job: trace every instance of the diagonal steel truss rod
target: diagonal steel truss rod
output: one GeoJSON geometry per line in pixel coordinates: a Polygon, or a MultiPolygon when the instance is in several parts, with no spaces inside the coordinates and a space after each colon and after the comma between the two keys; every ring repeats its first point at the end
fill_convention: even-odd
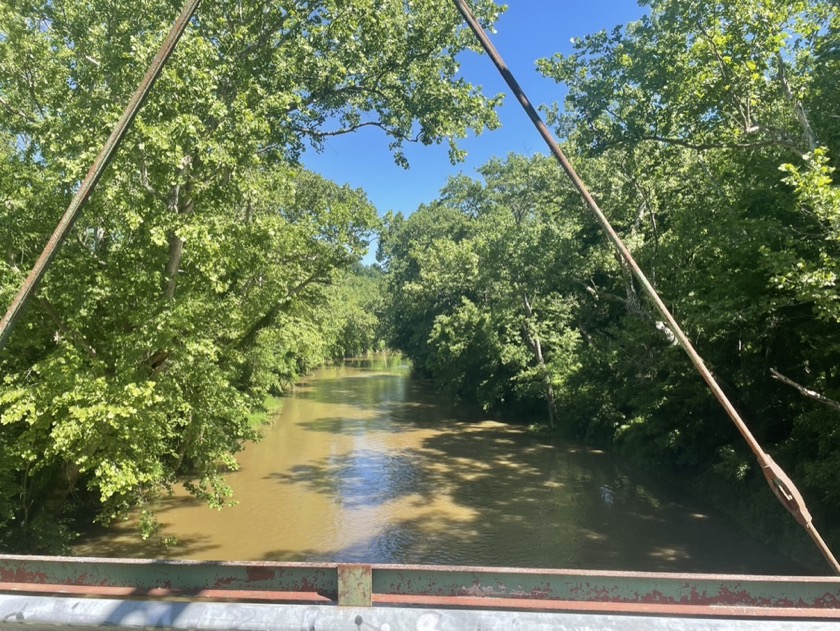
{"type": "Polygon", "coordinates": [[[840,576],[840,564],[817,530],[803,498],[793,482],[782,469],[764,450],[719,385],[699,354],[685,334],[595,200],[559,146],[468,6],[464,0],[453,0],[457,8],[474,33],[555,157],[616,249],[630,268],[647,295],[667,324],[699,373],[737,428],[753,452],[771,489],[782,504],[805,529],[835,573],[840,576]]]}
{"type": "Polygon", "coordinates": [[[95,188],[126,134],[195,12],[201,0],[187,0],[181,12],[126,107],[110,136],[101,150],[34,266],[11,303],[0,324],[0,353],[4,347],[24,309],[36,292],[47,270],[91,196],[95,188]]]}

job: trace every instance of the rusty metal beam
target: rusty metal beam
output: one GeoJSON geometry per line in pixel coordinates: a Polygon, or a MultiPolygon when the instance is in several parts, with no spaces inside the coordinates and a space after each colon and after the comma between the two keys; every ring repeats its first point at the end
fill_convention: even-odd
{"type": "Polygon", "coordinates": [[[337,567],[338,579],[338,605],[345,607],[372,607],[372,566],[360,564],[342,564],[337,567]]]}
{"type": "Polygon", "coordinates": [[[840,579],[816,577],[787,577],[587,571],[583,570],[526,570],[511,568],[483,568],[419,566],[374,566],[374,603],[445,606],[566,611],[585,611],[750,617],[840,619],[840,579]]]}
{"type": "Polygon", "coordinates": [[[0,593],[73,597],[128,598],[154,600],[175,597],[247,602],[302,603],[312,606],[367,607],[372,606],[451,608],[455,609],[657,615],[744,619],[808,619],[840,622],[840,578],[719,575],[441,566],[166,561],[0,555],[0,593]]]}
{"type": "Polygon", "coordinates": [[[308,600],[314,595],[334,602],[338,596],[337,564],[209,562],[101,558],[0,555],[0,585],[5,585],[5,590],[46,592],[52,589],[81,588],[90,594],[113,595],[128,595],[119,590],[126,589],[139,596],[171,595],[205,597],[216,597],[227,592],[250,592],[260,601],[268,594],[293,594],[295,600],[302,596],[308,600]]]}

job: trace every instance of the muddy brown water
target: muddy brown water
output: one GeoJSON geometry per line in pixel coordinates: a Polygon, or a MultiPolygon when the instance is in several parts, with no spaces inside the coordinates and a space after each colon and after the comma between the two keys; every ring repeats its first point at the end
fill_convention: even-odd
{"type": "Polygon", "coordinates": [[[661,479],[643,474],[608,453],[565,442],[551,442],[485,414],[446,404],[434,384],[411,378],[409,367],[397,357],[323,368],[299,385],[264,431],[263,441],[248,445],[240,455],[241,469],[227,476],[239,504],[216,511],[180,492],[157,505],[162,536],[176,540],[172,545],[140,541],[131,521],[77,544],[75,554],[194,559],[416,563],[659,571],[800,574],[806,570],[757,542],[723,518],[661,479]]]}

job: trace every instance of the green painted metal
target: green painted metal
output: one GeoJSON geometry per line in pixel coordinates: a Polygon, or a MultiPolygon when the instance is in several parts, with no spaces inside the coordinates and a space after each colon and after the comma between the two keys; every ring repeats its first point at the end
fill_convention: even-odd
{"type": "Polygon", "coordinates": [[[510,568],[453,568],[429,566],[373,566],[373,594],[422,595],[445,597],[465,597],[552,600],[580,602],[598,602],[711,606],[830,608],[840,609],[840,579],[832,577],[784,577],[579,571],[561,570],[526,570],[510,568]]]}
{"type": "Polygon", "coordinates": [[[372,607],[372,569],[370,565],[345,564],[337,567],[338,581],[338,605],[349,607],[372,607]]]}
{"type": "Polygon", "coordinates": [[[141,592],[156,588],[189,594],[209,590],[285,592],[290,593],[316,593],[335,601],[338,594],[337,564],[208,562],[62,557],[0,555],[0,582],[22,585],[70,585],[91,587],[131,587],[141,592]]]}
{"type": "Polygon", "coordinates": [[[786,618],[840,621],[840,578],[748,576],[473,567],[252,562],[201,562],[0,555],[0,594],[38,594],[155,599],[160,597],[185,596],[233,601],[307,602],[319,606],[357,607],[396,606],[496,610],[571,611],[746,618],[786,618]]]}

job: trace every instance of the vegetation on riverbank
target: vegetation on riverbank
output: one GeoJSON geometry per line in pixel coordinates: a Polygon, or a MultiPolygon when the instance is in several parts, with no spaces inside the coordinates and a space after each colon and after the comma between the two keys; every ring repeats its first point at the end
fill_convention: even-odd
{"type": "Polygon", "coordinates": [[[268,424],[272,415],[282,409],[283,405],[283,397],[269,395],[264,398],[262,403],[254,407],[248,416],[249,423],[255,427],[257,427],[268,424]]]}
{"type": "MultiPolygon", "coordinates": [[[[836,116],[840,13],[832,3],[817,1],[780,2],[653,0],[650,15],[635,23],[579,39],[574,54],[539,61],[543,75],[569,87],[564,109],[553,107],[549,116],[584,179],[762,443],[799,484],[824,535],[840,548],[840,293],[840,194],[834,180],[840,125],[836,116]]],[[[732,497],[752,530],[767,538],[798,527],[773,500],[749,450],[705,388],[680,349],[551,159],[513,155],[487,163],[477,179],[453,177],[436,200],[407,217],[389,216],[379,255],[387,272],[385,317],[393,345],[405,351],[420,371],[441,381],[454,397],[475,399],[489,408],[514,405],[556,428],[597,444],[608,444],[655,469],[697,480],[706,490],[719,489],[721,503],[732,497]]]]}

